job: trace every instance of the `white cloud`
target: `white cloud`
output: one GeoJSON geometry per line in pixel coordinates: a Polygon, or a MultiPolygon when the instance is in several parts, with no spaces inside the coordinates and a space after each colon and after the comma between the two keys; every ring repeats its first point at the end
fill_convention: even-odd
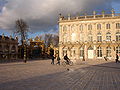
{"type": "Polygon", "coordinates": [[[56,30],[55,26],[56,28],[59,13],[63,13],[61,14],[66,15],[69,13],[74,14],[82,12],[82,13],[88,11],[88,12],[92,12],[92,10],[95,10],[100,11],[105,9],[106,10],[110,10],[112,8],[111,3],[113,1],[117,2],[119,0],[7,0],[7,2],[3,8],[2,7],[2,11],[0,15],[0,28],[7,29],[13,29],[15,25],[15,20],[21,18],[28,22],[28,23],[32,30],[39,31],[39,30],[43,31],[52,30],[56,30]]]}

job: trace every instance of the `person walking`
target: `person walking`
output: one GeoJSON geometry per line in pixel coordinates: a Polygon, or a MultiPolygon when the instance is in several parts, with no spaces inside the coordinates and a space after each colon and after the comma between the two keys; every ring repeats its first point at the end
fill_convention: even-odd
{"type": "Polygon", "coordinates": [[[59,54],[57,58],[57,63],[55,63],[60,65],[60,59],[59,54]]]}
{"type": "Polygon", "coordinates": [[[116,60],[115,58],[116,62],[117,63],[119,58],[118,54],[116,54],[116,60]]]}
{"type": "Polygon", "coordinates": [[[54,64],[54,58],[55,58],[53,54],[52,56],[52,60],[51,64],[55,65],[54,64]]]}

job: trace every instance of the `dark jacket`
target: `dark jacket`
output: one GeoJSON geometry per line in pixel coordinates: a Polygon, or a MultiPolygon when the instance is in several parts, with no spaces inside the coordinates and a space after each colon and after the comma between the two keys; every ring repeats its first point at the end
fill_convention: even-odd
{"type": "Polygon", "coordinates": [[[119,59],[119,57],[120,56],[116,55],[116,59],[119,59]]]}
{"type": "Polygon", "coordinates": [[[66,54],[64,57],[65,60],[68,60],[69,59],[66,54]]]}
{"type": "Polygon", "coordinates": [[[52,60],[54,60],[54,58],[56,57],[52,56],[52,60]]]}
{"type": "Polygon", "coordinates": [[[57,61],[60,61],[60,57],[57,57],[57,61]]]}

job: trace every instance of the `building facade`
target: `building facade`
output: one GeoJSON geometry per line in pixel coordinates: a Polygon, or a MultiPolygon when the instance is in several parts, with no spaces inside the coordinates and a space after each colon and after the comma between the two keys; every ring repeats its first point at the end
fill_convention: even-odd
{"type": "Polygon", "coordinates": [[[66,53],[70,59],[81,60],[95,59],[94,60],[100,59],[104,59],[104,57],[107,57],[109,59],[114,60],[116,56],[116,54],[120,54],[120,14],[115,14],[114,10],[110,11],[113,13],[109,14],[105,14],[103,11],[101,15],[96,14],[95,10],[93,13],[93,15],[86,15],[86,14],[83,16],[71,17],[69,14],[67,18],[66,18],[61,15],[60,14],[59,21],[59,54],[62,59],[66,53]]]}
{"type": "Polygon", "coordinates": [[[1,35],[0,36],[0,60],[4,60],[8,59],[6,60],[13,59],[17,59],[18,55],[18,40],[17,36],[16,39],[15,39],[10,36],[11,37],[5,36],[3,35],[5,34],[1,35]]]}

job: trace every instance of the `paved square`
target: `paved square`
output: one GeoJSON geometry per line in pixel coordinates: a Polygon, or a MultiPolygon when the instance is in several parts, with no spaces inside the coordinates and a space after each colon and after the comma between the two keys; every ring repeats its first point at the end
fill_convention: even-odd
{"type": "Polygon", "coordinates": [[[68,66],[64,67],[61,65],[51,65],[50,62],[52,61],[48,60],[45,60],[41,61],[31,61],[26,63],[20,62],[16,63],[0,64],[0,90],[120,90],[120,63],[116,63],[111,61],[94,61],[96,60],[82,62],[82,61],[77,64],[73,66],[68,66]],[[69,71],[67,70],[69,67],[69,71]]]}

